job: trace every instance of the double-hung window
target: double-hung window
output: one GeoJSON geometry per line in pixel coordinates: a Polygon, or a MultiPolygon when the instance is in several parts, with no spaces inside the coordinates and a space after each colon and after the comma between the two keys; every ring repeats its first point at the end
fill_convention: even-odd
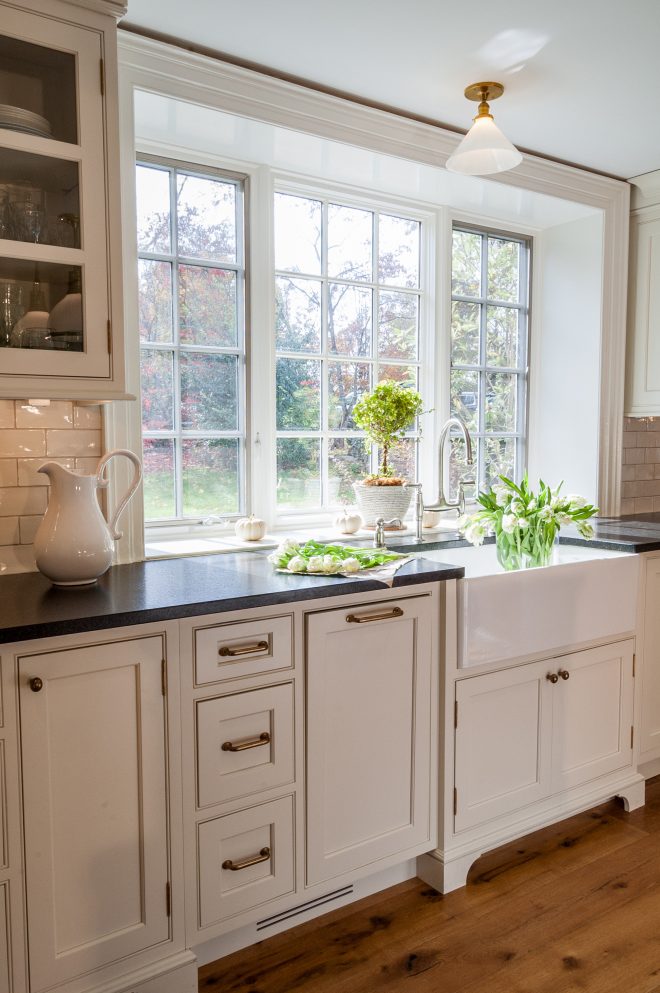
{"type": "MultiPolygon", "coordinates": [[[[420,369],[420,315],[423,291],[420,278],[421,221],[402,212],[382,209],[337,198],[277,191],[274,202],[276,391],[277,505],[280,513],[313,511],[355,502],[352,483],[377,469],[377,451],[366,447],[364,434],[357,429],[351,414],[356,401],[384,378],[418,389],[420,369]]],[[[416,477],[415,425],[411,425],[409,436],[401,442],[392,460],[394,469],[412,479],[416,477]]]]}
{"type": "Polygon", "coordinates": [[[454,226],[452,247],[451,348],[451,412],[461,417],[469,429],[476,451],[476,471],[466,469],[462,442],[453,442],[450,463],[453,490],[461,477],[474,476],[478,489],[487,489],[502,475],[519,480],[525,469],[526,446],[528,329],[529,241],[522,237],[459,226],[454,226]]]}
{"type": "Polygon", "coordinates": [[[245,421],[246,417],[245,332],[244,181],[224,174],[147,160],[137,165],[139,308],[145,519],[147,523],[197,521],[216,516],[235,516],[244,511],[246,497],[245,470],[245,421]]]}

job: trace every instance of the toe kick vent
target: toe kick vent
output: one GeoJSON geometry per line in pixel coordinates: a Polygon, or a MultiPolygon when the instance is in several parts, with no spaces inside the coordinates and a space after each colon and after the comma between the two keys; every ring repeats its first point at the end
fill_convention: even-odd
{"type": "Polygon", "coordinates": [[[330,904],[343,898],[352,895],[355,889],[352,884],[298,905],[280,913],[257,922],[256,927],[257,932],[262,931],[305,913],[327,904],[330,904]]]}

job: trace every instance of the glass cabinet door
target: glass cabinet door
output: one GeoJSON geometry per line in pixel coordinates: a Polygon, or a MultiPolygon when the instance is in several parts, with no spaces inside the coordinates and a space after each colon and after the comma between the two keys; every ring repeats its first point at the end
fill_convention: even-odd
{"type": "Polygon", "coordinates": [[[0,26],[0,374],[69,379],[110,376],[105,146],[102,71],[103,34],[97,30],[25,11],[7,10],[0,26]]]}

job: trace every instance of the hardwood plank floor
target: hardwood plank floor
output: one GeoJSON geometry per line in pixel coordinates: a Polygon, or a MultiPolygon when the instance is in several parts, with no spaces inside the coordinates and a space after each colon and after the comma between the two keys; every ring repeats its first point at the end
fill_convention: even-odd
{"type": "Polygon", "coordinates": [[[660,777],[647,782],[647,806],[628,815],[615,800],[493,851],[475,863],[466,887],[443,897],[418,880],[411,880],[205,966],[199,973],[199,993],[512,993],[660,993],[660,777]]]}

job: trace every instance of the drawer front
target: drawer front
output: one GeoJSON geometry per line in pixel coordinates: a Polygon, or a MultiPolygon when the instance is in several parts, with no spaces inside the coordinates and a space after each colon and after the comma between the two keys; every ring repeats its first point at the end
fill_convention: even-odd
{"type": "Polygon", "coordinates": [[[199,927],[203,928],[262,906],[272,900],[294,891],[294,860],[293,797],[289,796],[200,824],[198,830],[199,927]]]}
{"type": "Polygon", "coordinates": [[[197,707],[197,736],[198,806],[203,807],[292,782],[294,778],[294,716],[293,683],[280,685],[198,702],[197,707]]]}
{"type": "Polygon", "coordinates": [[[282,617],[268,618],[198,629],[195,633],[195,684],[202,685],[291,668],[293,663],[292,615],[282,617]]]}

